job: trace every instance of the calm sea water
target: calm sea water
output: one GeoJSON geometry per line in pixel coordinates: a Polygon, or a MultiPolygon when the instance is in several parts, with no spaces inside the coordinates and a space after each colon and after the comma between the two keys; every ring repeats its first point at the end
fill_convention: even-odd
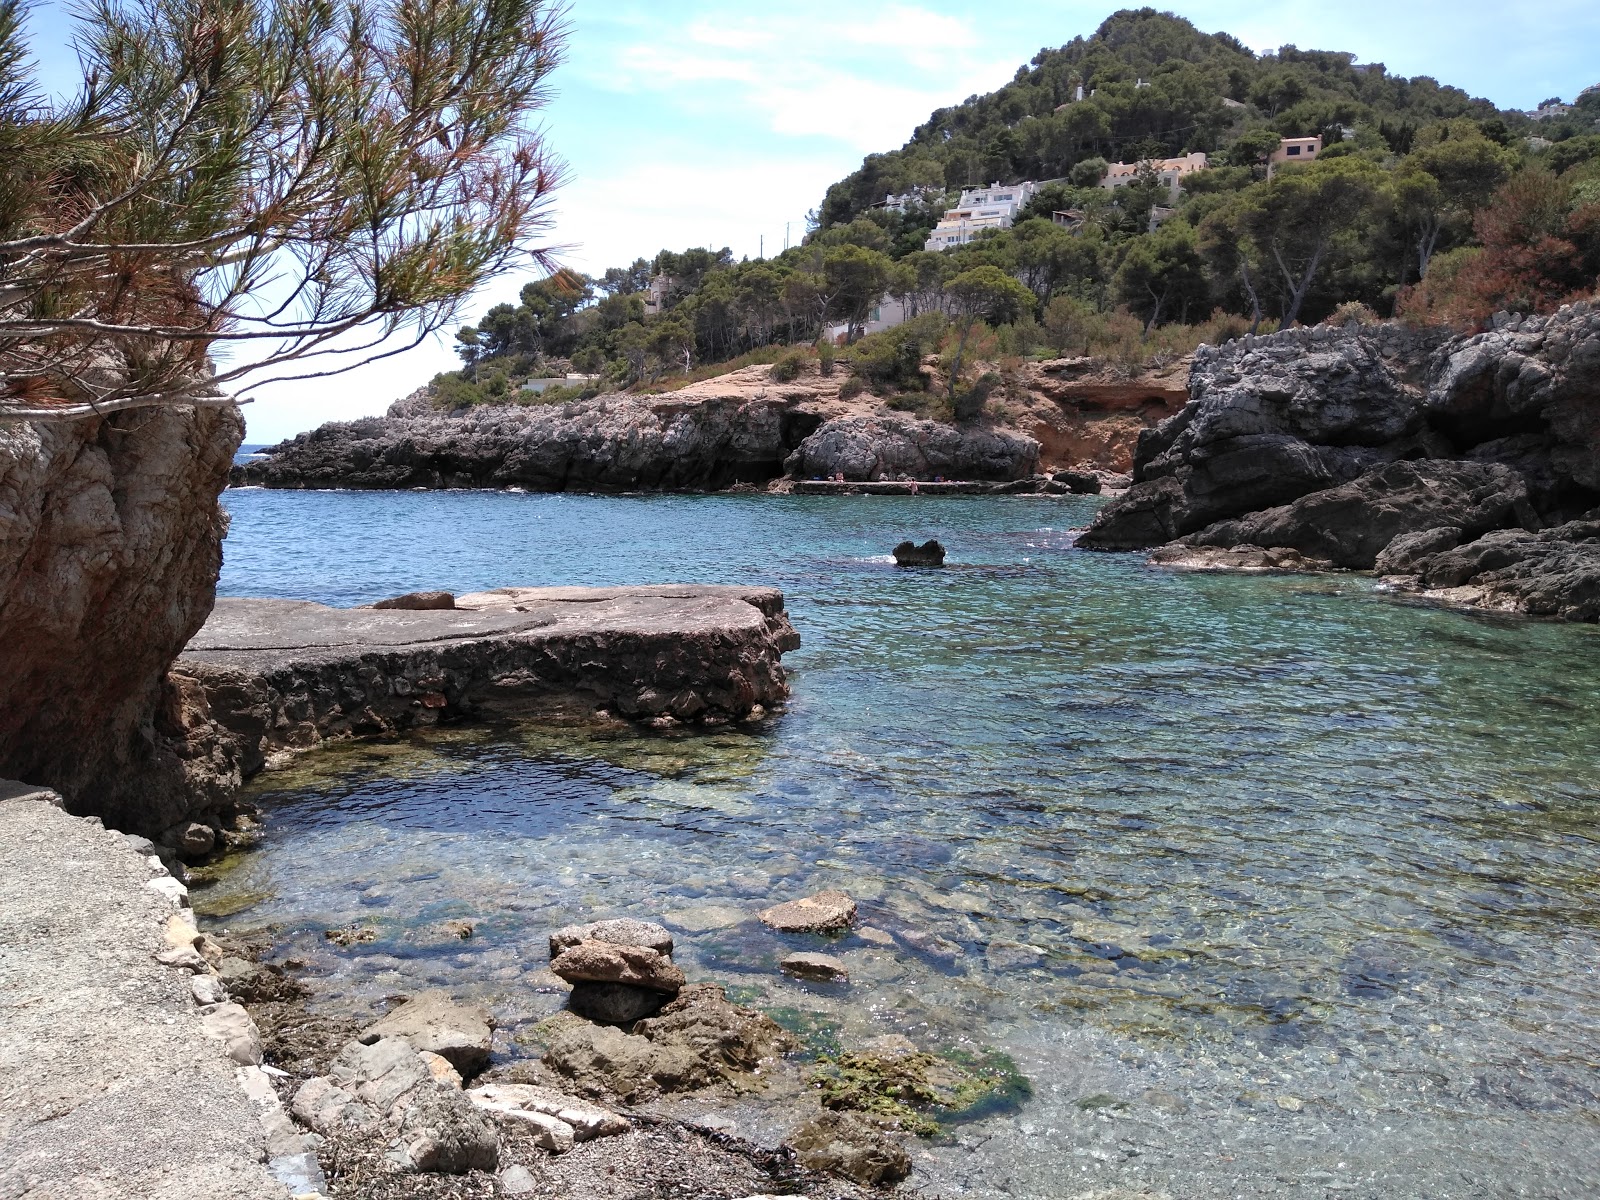
{"type": "MultiPolygon", "coordinates": [[[[196,900],[227,925],[275,929],[282,954],[305,961],[326,1006],[364,1013],[383,996],[432,985],[482,999],[498,1013],[502,1053],[529,1053],[517,1035],[561,1004],[542,949],[548,929],[570,920],[619,913],[667,920],[679,931],[680,963],[829,1044],[900,1031],[929,1046],[975,1044],[1008,1051],[1034,1082],[1032,1102],[918,1150],[937,1196],[1067,1197],[1118,1186],[1186,1196],[1573,1197],[1600,1196],[1600,632],[1396,604],[1357,578],[1231,578],[1162,574],[1133,556],[1088,555],[1069,543],[1098,500],[715,497],[604,498],[477,493],[296,493],[238,490],[224,496],[233,517],[222,592],[354,604],[417,588],[732,581],[780,586],[806,645],[787,659],[796,695],[788,712],[758,728],[676,737],[483,728],[321,753],[258,785],[270,837],[196,900]],[[893,949],[852,938],[835,945],[854,975],[847,989],[792,983],[775,971],[785,944],[747,919],[759,906],[830,885],[859,898],[864,922],[901,938],[893,949]],[[954,565],[944,572],[898,572],[885,555],[904,536],[944,540],[954,565]],[[372,924],[380,940],[340,952],[320,932],[352,921],[372,924]],[[448,917],[479,922],[470,942],[449,941],[434,927],[448,917]]],[[[780,1116],[749,1106],[732,1115],[754,1134],[780,1116]]]]}

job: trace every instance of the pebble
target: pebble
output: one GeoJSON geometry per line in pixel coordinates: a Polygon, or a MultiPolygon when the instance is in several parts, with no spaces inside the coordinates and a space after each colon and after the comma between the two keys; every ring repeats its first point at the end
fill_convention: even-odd
{"type": "Polygon", "coordinates": [[[863,926],[856,930],[857,936],[871,944],[882,947],[892,947],[896,945],[893,935],[883,930],[868,926],[863,926]]]}
{"type": "Polygon", "coordinates": [[[191,990],[196,1002],[201,1005],[211,1005],[225,1003],[228,998],[227,992],[219,979],[206,974],[198,974],[191,981],[191,990]]]}
{"type": "Polygon", "coordinates": [[[531,1172],[524,1166],[518,1164],[510,1167],[501,1172],[498,1178],[501,1194],[509,1196],[526,1195],[534,1193],[536,1189],[536,1182],[531,1172]]]}

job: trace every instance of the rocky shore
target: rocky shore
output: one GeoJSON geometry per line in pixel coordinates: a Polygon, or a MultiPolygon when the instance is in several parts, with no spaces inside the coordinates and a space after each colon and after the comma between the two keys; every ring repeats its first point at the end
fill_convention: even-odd
{"type": "Polygon", "coordinates": [[[783,480],[957,480],[972,484],[1009,484],[1066,466],[1125,472],[1138,432],[1182,407],[1182,363],[1143,373],[1118,371],[1095,359],[1072,359],[1024,365],[1006,384],[1004,416],[955,425],[898,413],[871,395],[848,402],[839,395],[844,373],[824,378],[813,370],[790,382],[778,382],[766,366],[747,368],[661,396],[610,395],[567,404],[485,407],[447,414],[434,409],[423,391],[394,404],[386,417],[329,424],[275,447],[232,473],[234,485],[282,488],[520,488],[532,491],[711,491],[783,480]]]}
{"type": "Polygon", "coordinates": [[[1131,490],[1109,502],[1077,542],[1088,550],[1163,549],[1154,561],[1177,567],[1262,569],[1262,553],[1299,565],[1379,572],[1389,589],[1467,606],[1582,621],[1600,618],[1600,308],[1582,303],[1549,317],[1501,318],[1490,332],[1459,338],[1392,325],[1294,331],[1198,351],[1191,375],[1191,404],[1140,438],[1131,490]]]}

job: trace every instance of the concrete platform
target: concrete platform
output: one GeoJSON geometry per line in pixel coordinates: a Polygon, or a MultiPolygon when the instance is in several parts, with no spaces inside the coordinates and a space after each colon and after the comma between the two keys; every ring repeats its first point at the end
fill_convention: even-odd
{"type": "Polygon", "coordinates": [[[337,609],[299,601],[223,599],[173,669],[193,754],[234,759],[247,778],[276,751],[307,748],[329,738],[384,735],[449,720],[505,714],[534,719],[591,720],[599,714],[641,721],[720,724],[756,716],[788,699],[781,654],[800,645],[778,591],[760,588],[669,585],[609,588],[507,588],[458,598],[455,610],[337,609]]]}
{"type": "Polygon", "coordinates": [[[220,1043],[206,1038],[187,971],[156,962],[175,900],[148,886],[156,873],[128,838],[60,810],[52,792],[0,780],[0,1198],[19,1200],[287,1200],[290,1192],[268,1172],[262,1109],[247,1096],[220,1043]]]}

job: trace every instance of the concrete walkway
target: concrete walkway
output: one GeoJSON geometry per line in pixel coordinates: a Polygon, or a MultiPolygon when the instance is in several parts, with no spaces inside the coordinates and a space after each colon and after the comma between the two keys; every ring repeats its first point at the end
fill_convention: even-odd
{"type": "Polygon", "coordinates": [[[267,1173],[261,1110],[246,1094],[221,1045],[204,1035],[188,972],[156,962],[168,920],[176,911],[174,880],[165,880],[166,893],[148,886],[157,873],[127,838],[55,808],[53,793],[0,781],[0,1200],[285,1200],[289,1192],[267,1173]]]}

